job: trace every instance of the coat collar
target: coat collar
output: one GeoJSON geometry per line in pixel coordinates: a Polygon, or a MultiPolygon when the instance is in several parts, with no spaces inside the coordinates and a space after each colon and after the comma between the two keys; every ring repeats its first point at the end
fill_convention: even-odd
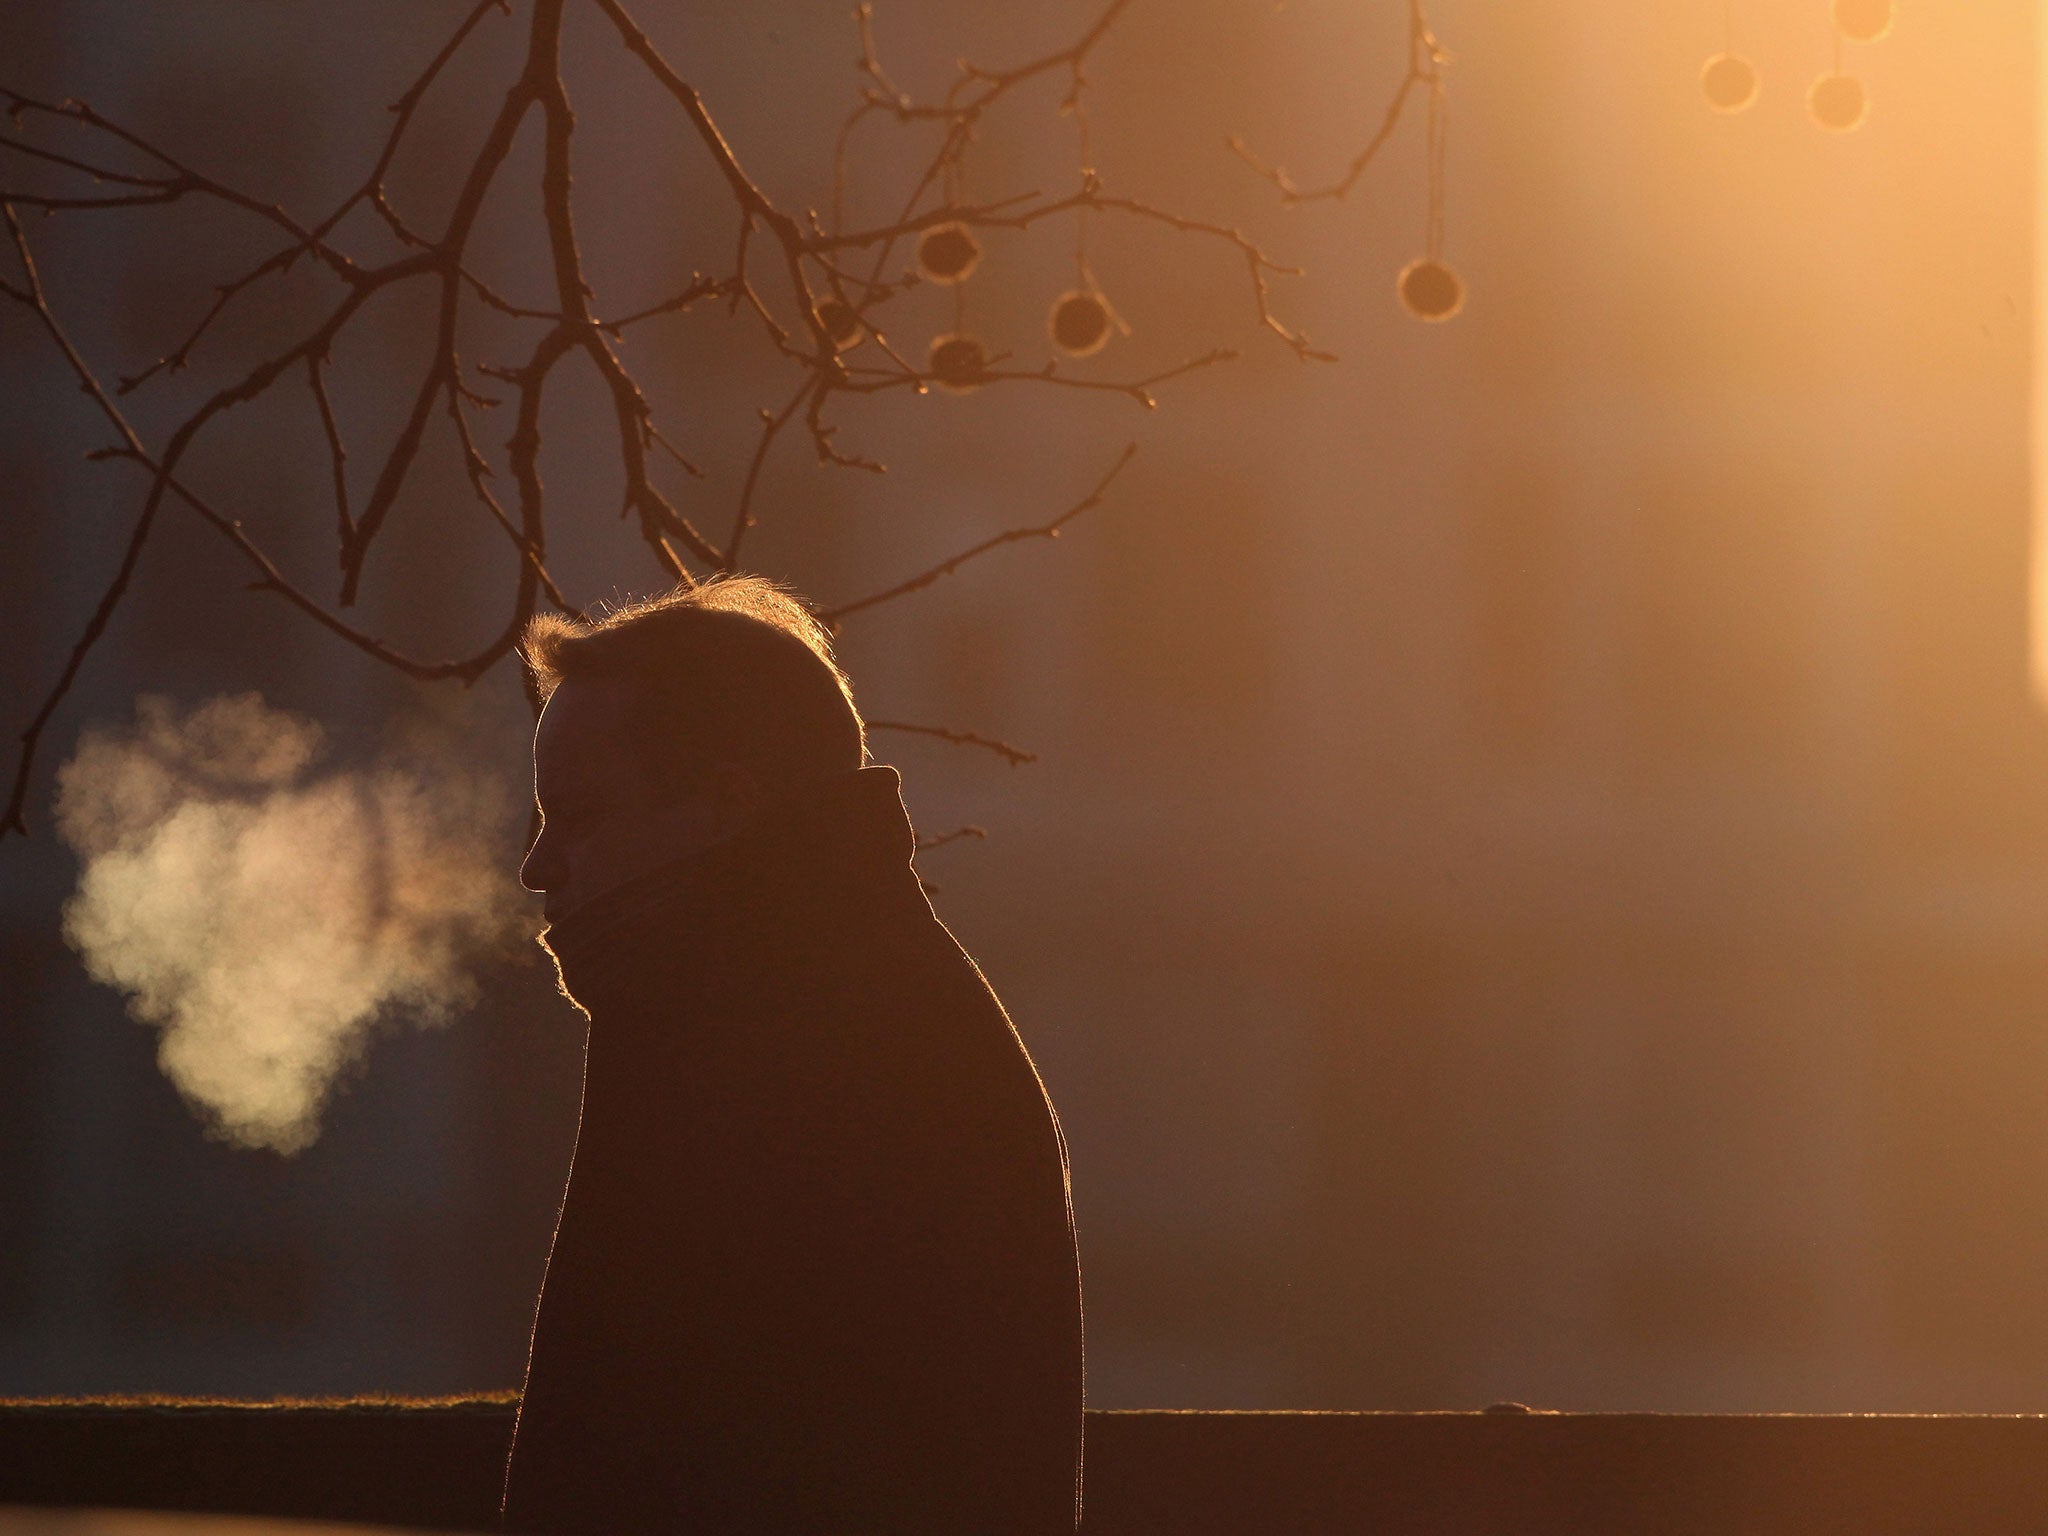
{"type": "Polygon", "coordinates": [[[692,972],[727,970],[739,951],[774,942],[777,928],[804,920],[832,898],[903,881],[916,888],[910,865],[916,840],[901,797],[901,777],[894,767],[874,765],[805,784],[768,803],[737,836],[620,886],[543,929],[539,942],[555,959],[562,991],[588,1013],[603,1006],[663,957],[688,956],[692,972]]]}

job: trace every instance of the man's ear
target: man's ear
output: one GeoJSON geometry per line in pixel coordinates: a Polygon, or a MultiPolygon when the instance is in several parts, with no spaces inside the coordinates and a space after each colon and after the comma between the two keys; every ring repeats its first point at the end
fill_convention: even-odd
{"type": "Polygon", "coordinates": [[[722,761],[711,768],[706,777],[706,786],[714,820],[716,837],[721,841],[737,834],[753,821],[764,797],[761,784],[753,770],[741,764],[722,761]]]}

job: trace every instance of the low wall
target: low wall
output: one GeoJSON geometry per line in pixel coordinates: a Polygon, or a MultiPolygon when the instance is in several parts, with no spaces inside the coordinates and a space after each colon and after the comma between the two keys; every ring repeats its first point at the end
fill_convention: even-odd
{"type": "MultiPolygon", "coordinates": [[[[1359,1536],[1625,1536],[1931,1536],[2048,1536],[2048,1417],[1109,1412],[1088,1415],[1087,1536],[1359,1536]]],[[[468,1529],[490,1526],[513,1415],[510,1399],[499,1398],[258,1404],[141,1400],[0,1403],[0,1503],[153,1507],[468,1529]]]]}

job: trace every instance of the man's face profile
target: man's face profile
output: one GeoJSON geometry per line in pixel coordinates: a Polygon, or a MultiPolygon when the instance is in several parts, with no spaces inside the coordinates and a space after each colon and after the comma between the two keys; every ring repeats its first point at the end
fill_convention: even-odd
{"type": "Polygon", "coordinates": [[[688,776],[658,774],[646,734],[655,726],[636,709],[632,685],[612,678],[566,678],[552,694],[537,724],[534,741],[535,793],[543,825],[521,869],[522,885],[546,895],[545,916],[552,923],[620,885],[731,836],[747,821],[754,799],[752,777],[733,765],[722,764],[688,776]]]}

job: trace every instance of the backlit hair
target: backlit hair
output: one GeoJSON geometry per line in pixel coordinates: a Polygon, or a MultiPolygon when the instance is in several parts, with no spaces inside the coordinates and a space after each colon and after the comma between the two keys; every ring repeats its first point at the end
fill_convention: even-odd
{"type": "Polygon", "coordinates": [[[606,678],[628,685],[636,719],[645,721],[635,743],[658,770],[680,769],[725,760],[748,766],[771,788],[861,767],[865,761],[865,731],[847,677],[834,660],[827,631],[791,592],[764,577],[730,575],[623,605],[588,621],[545,613],[530,620],[519,648],[543,702],[567,679],[606,678]]]}

